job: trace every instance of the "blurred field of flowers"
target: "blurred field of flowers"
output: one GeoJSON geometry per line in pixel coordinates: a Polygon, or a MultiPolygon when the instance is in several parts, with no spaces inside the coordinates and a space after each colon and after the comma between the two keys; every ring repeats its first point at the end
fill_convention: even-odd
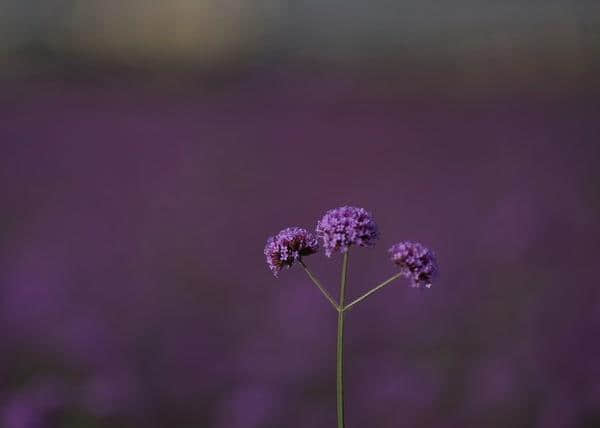
{"type": "MultiPolygon", "coordinates": [[[[593,1],[416,2],[258,1],[87,2],[71,0],[42,2],[8,0],[0,4],[0,422],[6,428],[103,427],[281,428],[291,418],[298,428],[335,425],[335,320],[330,308],[298,269],[275,282],[263,262],[264,238],[291,222],[312,230],[324,208],[347,204],[370,207],[382,231],[399,231],[352,258],[350,298],[371,288],[366,278],[386,278],[393,270],[385,250],[399,240],[419,239],[437,250],[442,275],[431,290],[412,290],[400,284],[348,314],[347,373],[347,427],[592,427],[600,425],[600,294],[597,283],[600,98],[598,82],[600,59],[599,6],[593,1]]],[[[334,291],[338,274],[328,260],[318,258],[312,267],[334,291]]]]}

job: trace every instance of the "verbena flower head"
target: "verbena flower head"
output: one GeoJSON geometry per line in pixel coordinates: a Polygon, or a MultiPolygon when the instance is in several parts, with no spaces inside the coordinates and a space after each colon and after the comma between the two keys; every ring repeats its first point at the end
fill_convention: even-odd
{"type": "Polygon", "coordinates": [[[326,255],[329,257],[336,251],[347,252],[350,246],[354,245],[366,247],[373,246],[378,236],[378,230],[372,216],[369,212],[362,208],[347,206],[341,207],[329,210],[317,224],[316,233],[322,240],[326,255]]]}
{"type": "Polygon", "coordinates": [[[420,287],[431,288],[433,278],[438,274],[438,268],[436,258],[434,253],[420,243],[406,241],[393,245],[388,251],[392,261],[400,267],[400,271],[405,277],[411,279],[411,287],[422,288],[420,287]]]}
{"type": "Polygon", "coordinates": [[[313,235],[303,228],[295,227],[291,227],[281,230],[276,236],[268,238],[264,251],[266,258],[267,265],[274,275],[277,276],[284,266],[290,267],[303,256],[312,254],[318,251],[318,241],[313,235]]]}

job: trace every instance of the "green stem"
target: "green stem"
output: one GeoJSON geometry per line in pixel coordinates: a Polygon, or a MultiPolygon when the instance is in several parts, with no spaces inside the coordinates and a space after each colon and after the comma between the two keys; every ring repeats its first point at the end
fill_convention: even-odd
{"type": "Polygon", "coordinates": [[[320,282],[308,268],[306,264],[300,259],[299,261],[302,266],[309,277],[335,309],[336,311],[340,311],[340,307],[338,305],[328,292],[326,290],[320,282]]]}
{"type": "Polygon", "coordinates": [[[375,292],[384,287],[398,278],[403,275],[400,272],[375,287],[360,297],[356,299],[346,306],[344,308],[343,302],[340,302],[340,306],[342,309],[342,311],[346,311],[375,292]]]}
{"type": "MultiPolygon", "coordinates": [[[[338,428],[344,428],[345,426],[344,422],[343,375],[343,343],[344,321],[344,311],[339,309],[338,314],[337,349],[337,384],[337,410],[338,428]]],[[[348,251],[344,252],[343,260],[340,290],[340,300],[339,307],[344,308],[344,301],[345,289],[347,282],[348,258],[348,251]]]]}

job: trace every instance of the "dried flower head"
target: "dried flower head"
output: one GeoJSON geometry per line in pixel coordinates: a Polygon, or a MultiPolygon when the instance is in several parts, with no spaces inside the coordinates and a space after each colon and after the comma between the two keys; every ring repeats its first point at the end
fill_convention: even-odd
{"type": "Polygon", "coordinates": [[[318,223],[316,230],[318,237],[322,239],[326,254],[329,258],[335,251],[346,252],[350,246],[355,245],[366,247],[373,246],[378,236],[378,230],[372,216],[369,212],[362,208],[347,206],[341,207],[329,210],[318,223]]]}
{"type": "Polygon", "coordinates": [[[295,261],[300,260],[301,256],[306,256],[314,253],[318,251],[318,241],[313,235],[303,228],[295,227],[292,227],[281,230],[276,236],[268,238],[264,251],[266,257],[267,265],[276,277],[284,266],[291,267],[295,261]]]}
{"type": "Polygon", "coordinates": [[[438,269],[436,258],[434,253],[420,243],[406,241],[393,245],[388,251],[392,261],[400,267],[400,271],[406,278],[410,278],[412,287],[422,288],[420,287],[430,288],[432,284],[432,279],[436,276],[438,269]]]}

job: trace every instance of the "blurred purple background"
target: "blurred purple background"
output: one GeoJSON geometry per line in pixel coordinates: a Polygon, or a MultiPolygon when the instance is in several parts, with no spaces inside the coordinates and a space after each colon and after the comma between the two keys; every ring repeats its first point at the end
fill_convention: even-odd
{"type": "MultiPolygon", "coordinates": [[[[431,290],[414,290],[401,280],[356,307],[347,317],[346,370],[347,427],[600,427],[600,294],[597,285],[600,95],[596,77],[600,39],[592,29],[594,3],[557,1],[536,8],[521,2],[475,8],[466,0],[455,16],[430,6],[386,20],[383,4],[364,12],[356,1],[333,21],[321,22],[315,17],[338,4],[332,1],[277,8],[265,0],[261,9],[207,7],[181,22],[195,7],[178,0],[181,35],[159,38],[163,12],[129,0],[127,11],[102,34],[80,16],[101,20],[99,1],[90,16],[81,1],[63,1],[51,12],[9,1],[3,17],[11,36],[0,51],[0,332],[0,426],[8,428],[85,427],[213,427],[217,428],[332,427],[335,423],[335,313],[299,268],[271,277],[261,253],[267,237],[292,224],[312,229],[325,210],[348,203],[370,209],[380,227],[381,239],[374,249],[356,249],[351,254],[349,295],[354,298],[395,272],[385,250],[399,240],[419,240],[436,251],[442,274],[431,290]],[[148,19],[159,27],[125,31],[128,18],[148,19]],[[191,31],[219,11],[214,28],[191,31]],[[347,31],[358,23],[354,39],[347,31]]],[[[306,260],[336,296],[340,259],[317,254],[306,260]]]]}

